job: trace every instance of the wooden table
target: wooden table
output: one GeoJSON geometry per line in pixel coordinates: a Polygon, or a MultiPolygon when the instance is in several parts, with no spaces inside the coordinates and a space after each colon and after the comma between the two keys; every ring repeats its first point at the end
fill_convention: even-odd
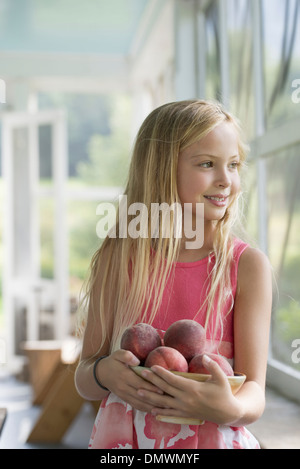
{"type": "MultiPolygon", "coordinates": [[[[61,343],[59,348],[57,343],[50,344],[39,340],[39,344],[30,343],[24,344],[24,349],[29,359],[29,369],[33,382],[35,394],[33,403],[41,405],[41,413],[32,430],[26,442],[60,442],[80,410],[85,401],[77,392],[74,381],[74,374],[78,363],[79,355],[78,347],[74,347],[74,342],[66,343],[61,343]]],[[[100,402],[91,402],[97,412],[100,402]]]]}

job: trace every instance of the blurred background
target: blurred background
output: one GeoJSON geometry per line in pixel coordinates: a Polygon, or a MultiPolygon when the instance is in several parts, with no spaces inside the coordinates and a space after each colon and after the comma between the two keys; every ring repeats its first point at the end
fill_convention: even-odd
{"type": "MultiPolygon", "coordinates": [[[[252,240],[269,255],[274,269],[274,302],[268,371],[268,388],[276,391],[275,414],[278,403],[297,406],[284,411],[292,419],[296,417],[295,428],[300,426],[300,321],[300,1],[296,0],[109,0],[0,0],[0,254],[1,275],[0,316],[0,407],[8,410],[0,446],[19,445],[12,443],[10,425],[18,425],[22,419],[10,421],[10,412],[16,419],[16,404],[8,402],[12,377],[17,378],[16,386],[29,381],[31,388],[21,386],[27,397],[32,388],[32,360],[44,353],[48,354],[45,362],[57,364],[53,349],[60,351],[67,340],[74,339],[74,324],[80,289],[87,274],[91,257],[101,242],[96,233],[97,216],[96,209],[100,202],[115,202],[124,188],[134,137],[142,121],[153,108],[170,101],[193,98],[218,99],[241,120],[251,147],[245,190],[245,223],[252,240]]],[[[258,429],[268,446],[268,436],[275,423],[263,422],[258,429]]],[[[22,435],[35,421],[27,416],[23,420],[22,435]]],[[[300,435],[294,432],[287,444],[300,445],[300,435]]]]}

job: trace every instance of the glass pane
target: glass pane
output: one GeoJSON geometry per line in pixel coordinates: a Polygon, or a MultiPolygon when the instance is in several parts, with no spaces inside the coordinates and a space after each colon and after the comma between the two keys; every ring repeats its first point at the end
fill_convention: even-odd
{"type": "Polygon", "coordinates": [[[99,216],[95,213],[100,201],[89,201],[75,200],[68,203],[68,222],[69,244],[69,261],[70,283],[70,290],[73,301],[77,301],[81,286],[86,278],[91,259],[96,250],[100,247],[102,240],[98,237],[96,229],[99,216]]]}
{"type": "MultiPolygon", "coordinates": [[[[3,255],[4,257],[3,243],[2,238],[3,240],[3,234],[4,212],[4,188],[3,179],[4,178],[0,177],[0,286],[1,284],[0,293],[0,337],[2,331],[4,327],[4,321],[2,293],[3,271],[3,255]]],[[[0,344],[0,353],[1,351],[1,342],[0,344]]],[[[0,357],[0,366],[1,364],[1,355],[0,357]]],[[[0,131],[1,133],[1,128],[0,131]]]]}
{"type": "Polygon", "coordinates": [[[253,68],[252,53],[253,54],[251,5],[250,0],[227,0],[228,10],[228,38],[230,65],[230,93],[231,91],[230,102],[231,110],[241,121],[246,133],[248,140],[254,136],[254,100],[253,79],[252,66],[253,68]]]}
{"type": "Polygon", "coordinates": [[[39,175],[41,182],[45,183],[49,183],[53,176],[52,165],[52,125],[46,124],[48,125],[41,125],[38,127],[39,149],[39,175]]]}
{"type": "Polygon", "coordinates": [[[243,176],[243,205],[244,223],[246,232],[250,239],[256,245],[258,241],[258,216],[257,209],[258,205],[257,200],[258,195],[257,186],[257,167],[256,163],[253,159],[248,165],[243,176]]]}
{"type": "Polygon", "coordinates": [[[209,99],[216,99],[221,101],[221,83],[220,60],[220,50],[219,21],[218,4],[217,2],[213,2],[206,12],[206,45],[207,49],[206,54],[206,97],[209,99]]]}
{"type": "MultiPolygon", "coordinates": [[[[70,93],[66,94],[39,94],[39,109],[60,108],[66,111],[68,126],[68,153],[69,163],[68,167],[69,177],[82,181],[87,186],[124,186],[129,165],[131,141],[131,99],[126,95],[108,95],[76,94],[70,93]]],[[[49,130],[43,129],[41,134],[44,144],[43,169],[46,175],[50,174],[49,156],[51,151],[49,130]]]]}
{"type": "Polygon", "coordinates": [[[299,0],[263,0],[264,57],[264,68],[266,100],[266,111],[267,127],[272,128],[292,118],[300,115],[300,104],[295,103],[292,98],[294,90],[292,86],[293,81],[300,78],[300,29],[299,25],[300,19],[300,5],[299,0]]]}
{"type": "Polygon", "coordinates": [[[300,338],[300,245],[299,241],[300,223],[300,187],[299,183],[300,167],[300,144],[269,156],[267,162],[268,236],[269,256],[275,271],[278,293],[275,293],[272,329],[272,348],[274,357],[295,368],[300,370],[300,364],[293,361],[293,341],[300,338]]]}
{"type": "Polygon", "coordinates": [[[13,275],[23,277],[28,277],[28,268],[31,264],[31,243],[29,226],[31,201],[30,186],[29,182],[30,180],[29,148],[28,147],[29,143],[28,128],[15,128],[12,133],[12,145],[13,165],[14,169],[13,174],[13,214],[9,214],[13,217],[14,234],[13,247],[14,256],[13,263],[13,275]]]}
{"type": "Polygon", "coordinates": [[[54,279],[54,200],[50,198],[41,198],[39,201],[39,210],[40,232],[40,259],[41,277],[43,278],[54,279]]]}

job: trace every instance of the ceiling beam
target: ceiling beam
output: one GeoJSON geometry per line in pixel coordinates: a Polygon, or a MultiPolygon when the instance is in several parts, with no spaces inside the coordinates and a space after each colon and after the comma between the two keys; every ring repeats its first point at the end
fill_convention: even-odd
{"type": "Polygon", "coordinates": [[[27,79],[37,87],[46,88],[51,84],[57,89],[64,90],[69,90],[71,89],[85,91],[113,90],[117,89],[124,90],[128,89],[129,65],[128,60],[124,56],[89,54],[42,53],[0,52],[1,76],[4,80],[27,79]]]}

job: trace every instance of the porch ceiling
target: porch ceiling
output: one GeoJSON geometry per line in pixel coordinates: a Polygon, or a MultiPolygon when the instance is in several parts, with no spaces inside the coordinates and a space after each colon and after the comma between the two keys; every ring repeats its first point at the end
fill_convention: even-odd
{"type": "Polygon", "coordinates": [[[143,14],[150,0],[50,0],[0,0],[0,52],[24,52],[79,54],[124,55],[128,54],[143,14]]]}
{"type": "Polygon", "coordinates": [[[9,83],[21,80],[29,80],[32,89],[70,90],[87,92],[100,91],[127,90],[130,86],[130,67],[128,59],[139,35],[140,29],[148,10],[152,10],[153,0],[6,0],[0,0],[0,76],[9,83]]]}

